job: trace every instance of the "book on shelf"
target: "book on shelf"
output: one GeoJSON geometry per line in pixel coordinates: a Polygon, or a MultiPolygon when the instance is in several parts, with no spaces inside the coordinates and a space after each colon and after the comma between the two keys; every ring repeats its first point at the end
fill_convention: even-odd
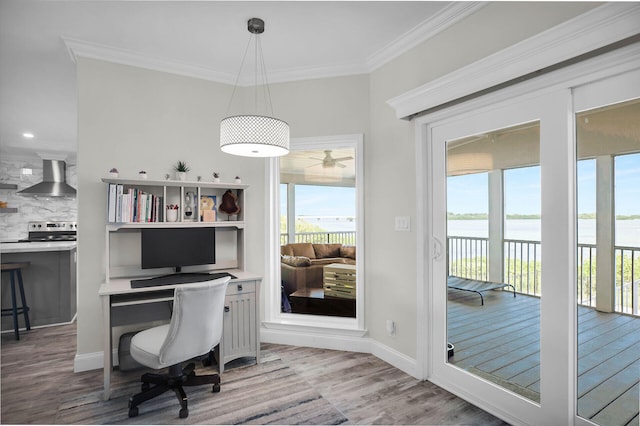
{"type": "Polygon", "coordinates": [[[161,197],[154,194],[147,193],[137,188],[129,188],[125,191],[123,184],[109,184],[108,201],[108,223],[121,223],[138,222],[142,223],[149,222],[158,222],[162,221],[161,197]]]}

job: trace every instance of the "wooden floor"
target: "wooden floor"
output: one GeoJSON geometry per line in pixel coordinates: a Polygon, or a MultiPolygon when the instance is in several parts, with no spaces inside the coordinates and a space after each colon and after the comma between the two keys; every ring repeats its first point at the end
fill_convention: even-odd
{"type": "MultiPolygon", "coordinates": [[[[489,291],[484,293],[484,307],[480,303],[478,294],[450,289],[449,293],[448,314],[448,341],[455,345],[454,356],[448,360],[454,364],[535,401],[540,401],[540,299],[519,294],[515,299],[510,291],[489,291]]],[[[601,425],[639,425],[640,371],[640,318],[610,313],[602,313],[588,307],[578,307],[578,414],[601,425]]]]}
{"type": "MultiPolygon", "coordinates": [[[[429,382],[419,381],[371,355],[365,354],[277,345],[262,344],[263,361],[259,366],[244,360],[228,366],[222,378],[222,392],[212,395],[209,386],[187,388],[190,415],[187,419],[178,419],[179,405],[171,392],[140,405],[140,416],[131,419],[127,417],[127,398],[138,391],[141,371],[113,373],[112,399],[102,402],[102,370],[73,374],[73,360],[76,349],[76,325],[31,330],[21,334],[21,342],[14,341],[12,334],[3,334],[1,342],[1,424],[37,423],[42,424],[436,424],[462,424],[495,425],[505,423],[429,382]]],[[[216,370],[198,366],[196,371],[202,374],[216,370]]]]}

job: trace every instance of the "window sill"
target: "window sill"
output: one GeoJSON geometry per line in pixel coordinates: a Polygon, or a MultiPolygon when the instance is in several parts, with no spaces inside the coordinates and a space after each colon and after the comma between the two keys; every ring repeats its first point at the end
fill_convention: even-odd
{"type": "Polygon", "coordinates": [[[349,319],[333,317],[324,317],[316,315],[288,314],[282,314],[279,319],[272,321],[266,321],[262,322],[262,326],[266,329],[277,331],[286,331],[328,335],[350,337],[363,337],[367,334],[367,330],[359,327],[355,318],[349,318],[349,319]]]}

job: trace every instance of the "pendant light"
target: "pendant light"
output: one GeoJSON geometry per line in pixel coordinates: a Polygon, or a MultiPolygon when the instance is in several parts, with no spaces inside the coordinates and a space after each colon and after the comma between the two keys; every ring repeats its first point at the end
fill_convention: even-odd
{"type": "Polygon", "coordinates": [[[235,155],[253,157],[272,157],[286,155],[289,151],[289,125],[282,120],[272,117],[273,113],[263,56],[258,35],[264,32],[264,20],[257,18],[253,18],[248,21],[248,30],[251,34],[233,90],[229,105],[230,109],[246,56],[246,55],[253,40],[255,48],[255,107],[256,114],[228,116],[221,121],[220,130],[220,147],[223,152],[235,155]],[[261,83],[264,90],[265,107],[272,116],[258,115],[258,81],[259,67],[262,77],[261,83]]]}

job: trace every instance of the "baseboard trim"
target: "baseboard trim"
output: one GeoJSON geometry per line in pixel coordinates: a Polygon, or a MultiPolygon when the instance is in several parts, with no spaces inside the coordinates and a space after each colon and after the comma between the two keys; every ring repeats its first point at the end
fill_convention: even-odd
{"type": "Polygon", "coordinates": [[[399,352],[394,349],[382,344],[376,340],[371,340],[371,354],[404,372],[409,375],[419,380],[422,380],[418,373],[417,360],[399,352]]]}
{"type": "MultiPolygon", "coordinates": [[[[104,360],[103,351],[84,354],[76,354],[74,358],[74,372],[77,373],[81,372],[94,370],[99,369],[103,369],[104,365],[104,360]]],[[[118,365],[117,349],[113,349],[112,355],[113,365],[116,366],[118,365]]]]}
{"type": "MultiPolygon", "coordinates": [[[[352,352],[369,353],[419,380],[417,372],[417,360],[407,356],[387,346],[368,337],[357,337],[341,335],[335,335],[262,328],[260,336],[260,342],[286,345],[319,348],[352,352]]],[[[76,354],[74,358],[74,372],[79,373],[103,368],[104,364],[103,351],[84,354],[76,354]]],[[[118,365],[117,349],[113,349],[112,358],[114,366],[118,365]]]]}
{"type": "MultiPolygon", "coordinates": [[[[70,320],[72,321],[57,323],[41,325],[31,326],[31,329],[37,329],[53,327],[73,324],[77,318],[77,314],[70,320]]],[[[0,334],[14,333],[14,329],[6,329],[8,330],[4,330],[0,331],[0,334]]],[[[22,332],[27,332],[28,330],[24,327],[19,327],[19,331],[22,332]]]]}
{"type": "Polygon", "coordinates": [[[353,352],[369,353],[419,380],[417,372],[417,360],[407,356],[387,346],[368,337],[356,337],[336,335],[320,334],[287,330],[267,329],[261,328],[261,342],[268,343],[328,349],[353,352]]]}
{"type": "Polygon", "coordinates": [[[101,352],[97,352],[85,354],[80,354],[76,353],[74,360],[74,371],[75,373],[93,370],[103,368],[104,364],[104,358],[102,350],[101,352]]]}

